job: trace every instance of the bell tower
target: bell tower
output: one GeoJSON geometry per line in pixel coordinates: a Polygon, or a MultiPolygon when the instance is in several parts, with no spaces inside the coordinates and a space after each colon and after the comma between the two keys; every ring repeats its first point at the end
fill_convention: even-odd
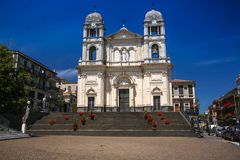
{"type": "Polygon", "coordinates": [[[166,58],[166,53],[165,36],[165,32],[164,21],[161,13],[160,12],[153,9],[152,10],[146,13],[144,21],[144,58],[147,59],[155,59],[155,60],[159,59],[166,58]]]}
{"type": "Polygon", "coordinates": [[[86,62],[85,63],[86,65],[91,64],[96,64],[100,65],[103,64],[104,60],[104,39],[105,29],[103,20],[101,14],[100,14],[95,11],[94,12],[90,14],[86,17],[85,22],[83,28],[83,38],[82,57],[82,63],[86,62]]]}

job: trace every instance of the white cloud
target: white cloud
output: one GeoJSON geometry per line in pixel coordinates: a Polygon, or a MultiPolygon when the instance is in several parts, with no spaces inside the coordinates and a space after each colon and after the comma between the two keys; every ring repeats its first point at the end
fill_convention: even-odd
{"type": "Polygon", "coordinates": [[[70,81],[76,81],[77,77],[77,72],[78,74],[77,69],[73,68],[69,68],[69,69],[58,70],[57,73],[58,73],[58,77],[60,77],[66,79],[70,81]]]}
{"type": "Polygon", "coordinates": [[[221,59],[217,59],[202,61],[195,64],[198,65],[212,65],[216,64],[229,63],[234,61],[238,59],[234,57],[229,57],[227,58],[221,59]]]}

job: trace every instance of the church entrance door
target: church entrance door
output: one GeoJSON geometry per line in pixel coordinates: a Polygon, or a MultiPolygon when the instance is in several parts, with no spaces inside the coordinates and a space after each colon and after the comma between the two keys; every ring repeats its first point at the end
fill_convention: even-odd
{"type": "Polygon", "coordinates": [[[153,96],[153,111],[161,110],[160,109],[160,96],[153,96]]]}
{"type": "Polygon", "coordinates": [[[129,89],[119,89],[119,111],[122,112],[129,112],[129,89]]]}
{"type": "Polygon", "coordinates": [[[89,111],[94,108],[94,97],[88,97],[88,111],[89,111]]]}

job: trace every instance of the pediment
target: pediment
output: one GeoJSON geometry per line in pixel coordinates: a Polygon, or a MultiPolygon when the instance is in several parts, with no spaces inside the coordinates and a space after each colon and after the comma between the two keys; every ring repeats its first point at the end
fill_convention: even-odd
{"type": "Polygon", "coordinates": [[[108,39],[113,40],[117,40],[132,39],[138,39],[142,38],[142,36],[136,33],[131,32],[124,28],[121,29],[117,32],[113,34],[106,37],[108,39]]]}

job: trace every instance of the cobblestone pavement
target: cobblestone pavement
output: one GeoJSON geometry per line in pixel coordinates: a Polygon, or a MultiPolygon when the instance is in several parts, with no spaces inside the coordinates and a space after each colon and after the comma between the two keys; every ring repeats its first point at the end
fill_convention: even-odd
{"type": "Polygon", "coordinates": [[[45,136],[43,137],[39,137],[24,139],[0,141],[0,159],[3,160],[72,160],[143,160],[238,160],[240,156],[240,147],[218,138],[209,137],[201,139],[197,138],[177,137],[99,137],[77,136],[45,136]]]}

